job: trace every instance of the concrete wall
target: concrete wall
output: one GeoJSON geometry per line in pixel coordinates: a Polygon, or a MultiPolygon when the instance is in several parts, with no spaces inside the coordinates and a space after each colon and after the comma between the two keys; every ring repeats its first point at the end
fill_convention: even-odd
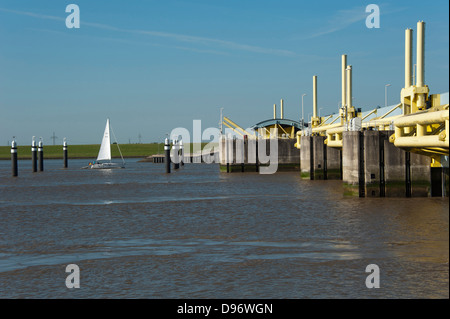
{"type": "Polygon", "coordinates": [[[296,139],[278,139],[278,155],[279,153],[278,160],[279,170],[284,171],[300,171],[300,150],[295,147],[296,139]]]}
{"type": "Polygon", "coordinates": [[[384,155],[385,187],[385,197],[403,197],[407,196],[406,171],[406,153],[405,151],[394,146],[394,144],[389,142],[388,140],[384,140],[384,155]]]}
{"type": "Polygon", "coordinates": [[[343,173],[344,194],[351,196],[362,196],[361,189],[360,185],[361,183],[362,176],[360,176],[361,169],[364,164],[361,160],[361,150],[362,136],[361,132],[355,132],[343,132],[342,166],[343,173]]]}
{"type": "Polygon", "coordinates": [[[431,196],[431,158],[420,154],[410,153],[410,165],[411,187],[411,197],[424,197],[431,196]]]}
{"type": "Polygon", "coordinates": [[[384,195],[384,174],[382,168],[383,162],[382,155],[384,144],[384,134],[382,134],[378,131],[363,131],[364,147],[364,166],[365,196],[368,197],[379,197],[384,195]]]}
{"type": "Polygon", "coordinates": [[[313,172],[314,180],[326,180],[326,150],[324,142],[325,137],[321,136],[312,136],[313,152],[313,172]]]}
{"type": "Polygon", "coordinates": [[[301,146],[300,152],[301,172],[301,178],[310,180],[314,178],[313,169],[313,160],[312,137],[310,136],[301,136],[301,142],[300,140],[301,146]]]}
{"type": "Polygon", "coordinates": [[[389,137],[394,131],[366,131],[362,132],[344,132],[343,157],[343,177],[345,192],[346,195],[365,197],[424,197],[431,196],[431,181],[430,158],[426,156],[410,153],[398,148],[393,144],[389,142],[389,137]]]}
{"type": "MultiPolygon", "coordinates": [[[[325,179],[343,179],[344,195],[364,197],[420,197],[448,195],[449,178],[448,167],[435,169],[430,168],[430,157],[408,152],[398,148],[388,140],[394,131],[371,131],[357,132],[352,131],[343,133],[343,146],[342,150],[331,148],[324,145],[324,136],[301,136],[301,150],[294,147],[295,139],[278,139],[278,171],[300,171],[302,179],[316,180],[325,179]]],[[[258,147],[264,147],[264,144],[259,144],[254,140],[244,140],[222,139],[220,146],[220,165],[221,171],[232,172],[258,172],[262,162],[258,155],[258,147]]],[[[270,154],[270,140],[261,140],[260,143],[265,143],[266,149],[266,154],[270,154]]]]}
{"type": "Polygon", "coordinates": [[[330,180],[342,180],[342,151],[339,149],[334,148],[326,146],[326,150],[327,158],[326,165],[327,173],[326,171],[327,179],[330,180]]]}
{"type": "Polygon", "coordinates": [[[258,172],[260,166],[268,166],[270,163],[264,163],[264,147],[269,158],[271,152],[270,143],[277,143],[277,150],[278,154],[277,159],[278,163],[278,167],[277,171],[300,171],[300,151],[294,147],[297,139],[260,139],[257,141],[253,139],[233,139],[222,137],[219,148],[220,170],[224,172],[258,172]]]}

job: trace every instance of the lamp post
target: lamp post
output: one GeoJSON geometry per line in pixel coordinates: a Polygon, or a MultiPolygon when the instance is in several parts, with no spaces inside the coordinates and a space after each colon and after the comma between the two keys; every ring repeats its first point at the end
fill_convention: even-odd
{"type": "Polygon", "coordinates": [[[219,125],[221,136],[223,133],[223,109],[225,108],[221,107],[220,110],[220,120],[219,125]]]}
{"type": "Polygon", "coordinates": [[[386,104],[388,104],[387,101],[387,89],[390,85],[391,87],[391,84],[386,84],[385,87],[385,107],[389,106],[386,104]]]}
{"type": "Polygon", "coordinates": [[[304,100],[303,98],[308,94],[303,94],[302,96],[302,131],[304,127],[304,100]]]}

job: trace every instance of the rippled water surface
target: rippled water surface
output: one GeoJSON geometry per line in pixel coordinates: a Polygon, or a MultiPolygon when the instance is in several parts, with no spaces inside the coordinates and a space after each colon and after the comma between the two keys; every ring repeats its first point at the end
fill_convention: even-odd
{"type": "Polygon", "coordinates": [[[62,169],[62,161],[45,161],[45,172],[32,174],[30,161],[19,161],[19,177],[11,178],[10,161],[0,161],[0,298],[449,298],[449,198],[377,199],[345,198],[341,181],[304,181],[295,173],[279,173],[272,175],[220,173],[217,165],[189,164],[169,175],[164,173],[164,164],[141,163],[130,159],[125,170],[82,170],[86,160],[69,160],[69,169],[62,169]],[[67,264],[77,264],[80,269],[80,289],[68,289],[65,284],[67,264]],[[368,289],[365,284],[368,264],[377,264],[380,269],[380,289],[368,289]]]}

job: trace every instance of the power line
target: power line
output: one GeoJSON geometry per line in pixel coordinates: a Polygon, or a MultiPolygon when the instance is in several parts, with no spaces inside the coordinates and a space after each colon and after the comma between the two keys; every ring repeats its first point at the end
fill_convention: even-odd
{"type": "Polygon", "coordinates": [[[53,132],[53,136],[50,138],[53,139],[53,145],[55,145],[55,142],[58,137],[55,135],[55,132],[53,132]]]}

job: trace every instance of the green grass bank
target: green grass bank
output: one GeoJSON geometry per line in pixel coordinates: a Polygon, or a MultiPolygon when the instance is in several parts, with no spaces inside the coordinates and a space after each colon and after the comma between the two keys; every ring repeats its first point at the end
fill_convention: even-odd
{"type": "MultiPolygon", "coordinates": [[[[164,143],[151,143],[149,144],[127,144],[119,145],[124,158],[144,158],[152,155],[164,153],[164,143]]],[[[94,144],[92,145],[68,145],[68,157],[74,159],[74,158],[91,159],[96,160],[100,148],[100,144],[94,144]]],[[[44,145],[44,159],[63,159],[63,150],[62,145],[44,145]]],[[[31,146],[27,145],[25,146],[18,146],[18,159],[31,159],[31,146]]],[[[11,147],[7,146],[0,146],[0,160],[11,160],[11,152],[10,154],[11,147]]],[[[111,145],[111,149],[112,157],[116,158],[120,158],[120,154],[117,145],[111,145]]],[[[185,146],[185,152],[190,153],[189,149],[185,146]]],[[[202,143],[202,149],[206,144],[207,143],[202,143]]],[[[192,144],[190,144],[191,148],[192,148],[192,144]]]]}

